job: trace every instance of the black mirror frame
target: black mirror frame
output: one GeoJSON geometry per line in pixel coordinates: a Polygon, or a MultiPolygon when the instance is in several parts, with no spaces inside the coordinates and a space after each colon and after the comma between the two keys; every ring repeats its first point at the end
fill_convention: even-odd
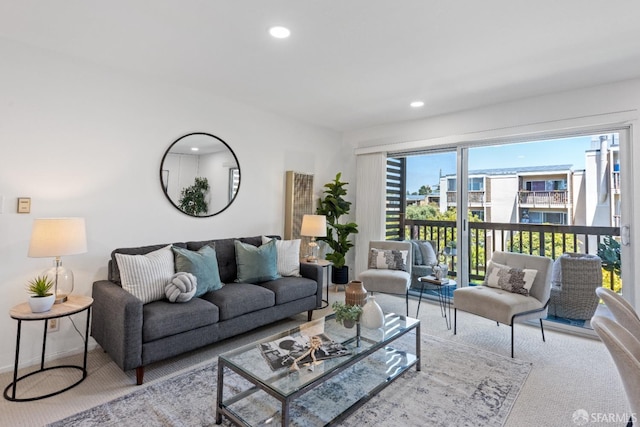
{"type": "Polygon", "coordinates": [[[240,189],[242,180],[242,175],[239,161],[235,153],[225,141],[214,135],[203,132],[193,132],[182,136],[174,141],[167,149],[164,154],[161,161],[159,171],[160,185],[165,196],[177,210],[186,215],[196,218],[208,218],[219,214],[226,210],[235,200],[240,189]],[[227,203],[225,207],[214,213],[206,215],[193,215],[182,210],[170,197],[167,191],[163,175],[163,167],[166,157],[174,146],[183,139],[195,135],[202,135],[211,137],[224,144],[235,160],[240,177],[237,189],[231,200],[227,203]]]}

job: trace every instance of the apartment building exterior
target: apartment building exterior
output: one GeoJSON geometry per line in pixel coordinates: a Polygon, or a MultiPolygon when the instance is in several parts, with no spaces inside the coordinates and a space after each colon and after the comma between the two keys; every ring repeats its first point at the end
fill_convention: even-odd
{"type": "MultiPolygon", "coordinates": [[[[567,164],[524,167],[509,167],[497,169],[475,170],[469,171],[468,188],[468,209],[481,220],[486,222],[602,226],[620,226],[620,207],[619,150],[617,134],[595,136],[592,140],[592,148],[585,152],[585,169],[574,170],[573,165],[567,164]]],[[[438,204],[442,212],[456,205],[457,180],[455,175],[445,175],[440,178],[441,197],[438,204]]]]}

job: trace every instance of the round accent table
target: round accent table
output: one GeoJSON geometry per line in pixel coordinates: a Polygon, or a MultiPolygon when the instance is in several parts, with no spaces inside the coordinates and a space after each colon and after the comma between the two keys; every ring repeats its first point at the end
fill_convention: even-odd
{"type": "Polygon", "coordinates": [[[37,400],[53,396],[61,393],[77,385],[85,379],[87,375],[87,360],[88,338],[90,319],[90,310],[94,300],[90,297],[75,295],[69,295],[68,300],[62,303],[54,304],[50,311],[41,313],[32,313],[28,303],[24,303],[13,307],[9,313],[11,318],[17,320],[17,333],[13,382],[6,387],[4,391],[4,396],[7,400],[14,401],[30,401],[37,400]],[[49,320],[73,315],[87,310],[86,319],[86,326],[84,340],[84,349],[83,366],[67,365],[44,367],[48,324],[49,320]],[[21,398],[16,398],[16,393],[17,383],[26,378],[40,373],[45,371],[63,368],[70,368],[82,371],[82,377],[76,382],[60,390],[47,394],[33,397],[21,398]],[[43,321],[44,327],[42,350],[40,369],[22,376],[18,378],[18,373],[21,332],[22,321],[43,321]]]}

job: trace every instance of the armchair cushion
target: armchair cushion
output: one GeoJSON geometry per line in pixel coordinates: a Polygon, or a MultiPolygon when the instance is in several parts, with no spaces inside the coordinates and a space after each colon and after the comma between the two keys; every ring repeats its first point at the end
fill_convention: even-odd
{"type": "Polygon", "coordinates": [[[407,263],[408,251],[394,250],[384,250],[372,248],[369,253],[369,259],[368,268],[373,269],[381,269],[400,270],[407,271],[407,263]]]}
{"type": "Polygon", "coordinates": [[[363,272],[358,276],[358,280],[362,281],[367,291],[374,292],[381,292],[395,294],[406,294],[410,283],[410,275],[405,271],[400,270],[378,269],[370,269],[363,272]]]}
{"type": "Polygon", "coordinates": [[[503,265],[490,261],[488,266],[484,284],[489,287],[501,289],[526,296],[528,295],[537,274],[537,270],[516,268],[503,265]]]}
{"type": "Polygon", "coordinates": [[[433,265],[437,264],[438,260],[433,246],[431,242],[427,241],[417,241],[418,246],[421,254],[421,261],[422,259],[421,265],[433,265]]]}

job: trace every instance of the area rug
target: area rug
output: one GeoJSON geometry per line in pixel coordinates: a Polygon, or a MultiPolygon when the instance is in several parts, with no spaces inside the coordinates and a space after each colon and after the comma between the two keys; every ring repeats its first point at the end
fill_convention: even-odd
{"type": "MultiPolygon", "coordinates": [[[[339,424],[345,426],[382,425],[435,426],[503,426],[531,369],[530,363],[506,357],[454,342],[422,334],[422,371],[409,370],[339,424]]],[[[215,426],[216,374],[216,363],[210,363],[146,386],[120,398],[51,424],[52,427],[73,426],[215,426]]],[[[318,388],[312,401],[301,397],[291,409],[292,425],[304,427],[325,424],[332,419],[336,401],[343,399],[359,387],[366,387],[366,382],[375,367],[359,363],[338,376],[328,386],[318,388]]],[[[225,374],[225,399],[229,390],[237,391],[246,388],[246,382],[235,375],[225,374]]],[[[261,397],[256,392],[254,400],[246,400],[247,410],[269,410],[269,402],[257,402],[261,397]]],[[[274,412],[262,420],[271,427],[279,425],[278,413],[274,412]]],[[[416,335],[408,335],[399,344],[409,350],[416,335]]],[[[377,363],[376,358],[371,358],[370,363],[377,363]]],[[[223,425],[232,425],[225,419],[223,425]]]]}

